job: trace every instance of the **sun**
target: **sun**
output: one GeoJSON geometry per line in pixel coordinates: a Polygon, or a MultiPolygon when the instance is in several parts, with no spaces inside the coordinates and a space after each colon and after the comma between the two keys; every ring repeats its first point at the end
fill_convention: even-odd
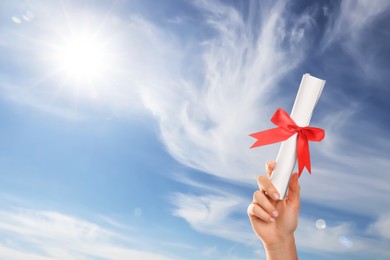
{"type": "Polygon", "coordinates": [[[127,50],[124,46],[122,38],[126,31],[122,25],[110,22],[110,13],[101,12],[97,10],[74,10],[70,7],[64,7],[61,13],[54,17],[50,16],[45,21],[45,26],[40,25],[39,29],[43,32],[40,37],[32,39],[40,46],[36,50],[37,64],[37,75],[33,82],[37,86],[48,87],[56,99],[66,99],[78,104],[85,101],[102,102],[113,92],[117,83],[126,77],[126,69],[123,65],[127,50]]]}
{"type": "Polygon", "coordinates": [[[80,33],[74,33],[63,42],[57,45],[54,55],[54,60],[59,71],[66,80],[76,83],[90,83],[96,81],[104,75],[108,73],[112,61],[109,54],[110,52],[109,48],[98,37],[94,36],[92,32],[84,32],[80,33]]]}
{"type": "Polygon", "coordinates": [[[58,61],[60,66],[68,77],[78,80],[92,80],[94,76],[98,75],[104,71],[105,59],[104,55],[105,49],[98,43],[92,39],[87,37],[81,37],[77,39],[74,39],[60,48],[59,53],[59,57],[58,61]]]}

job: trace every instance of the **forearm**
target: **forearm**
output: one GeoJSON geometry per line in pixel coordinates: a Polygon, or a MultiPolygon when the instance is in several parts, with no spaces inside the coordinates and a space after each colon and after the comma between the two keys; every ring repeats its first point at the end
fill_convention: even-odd
{"type": "Polygon", "coordinates": [[[267,257],[267,260],[297,260],[298,258],[296,248],[294,235],[291,235],[283,241],[279,243],[271,244],[273,245],[264,244],[265,249],[267,257]]]}

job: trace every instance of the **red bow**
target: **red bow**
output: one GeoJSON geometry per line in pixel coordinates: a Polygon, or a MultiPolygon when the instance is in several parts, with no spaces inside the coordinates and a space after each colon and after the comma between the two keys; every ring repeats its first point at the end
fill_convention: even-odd
{"type": "Polygon", "coordinates": [[[310,127],[302,127],[298,126],[290,116],[283,109],[279,108],[274,114],[270,121],[279,127],[255,133],[250,135],[258,140],[250,147],[252,148],[264,145],[280,142],[285,140],[297,133],[297,148],[298,164],[299,176],[300,176],[305,166],[311,174],[310,157],[309,146],[308,141],[320,141],[324,138],[325,134],[324,130],[320,128],[310,127]]]}

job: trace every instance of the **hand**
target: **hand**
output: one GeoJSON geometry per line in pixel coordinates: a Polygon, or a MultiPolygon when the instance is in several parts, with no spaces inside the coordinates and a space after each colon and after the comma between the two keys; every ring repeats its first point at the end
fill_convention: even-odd
{"type": "Polygon", "coordinates": [[[258,184],[260,189],[255,192],[253,196],[253,201],[248,207],[248,214],[254,231],[258,237],[262,240],[267,252],[268,259],[296,259],[296,254],[294,234],[298,224],[299,211],[300,207],[300,188],[298,182],[298,174],[294,173],[291,178],[288,190],[288,196],[283,200],[278,200],[279,194],[269,179],[275,166],[275,162],[268,162],[266,168],[267,176],[258,176],[258,184]],[[279,253],[285,253],[286,255],[282,257],[279,253]],[[271,257],[271,255],[278,255],[281,257],[271,257]],[[276,254],[272,254],[275,250],[276,254]]]}

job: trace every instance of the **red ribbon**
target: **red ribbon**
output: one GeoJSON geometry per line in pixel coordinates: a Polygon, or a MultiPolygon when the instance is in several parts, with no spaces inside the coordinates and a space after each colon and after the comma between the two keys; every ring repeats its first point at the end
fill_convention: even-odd
{"type": "Polygon", "coordinates": [[[298,126],[290,116],[283,109],[279,108],[274,114],[271,119],[271,122],[278,126],[278,127],[255,133],[249,135],[251,136],[257,139],[257,140],[250,148],[266,145],[283,141],[287,139],[293,135],[297,133],[297,150],[298,164],[299,176],[300,176],[305,166],[310,174],[311,172],[310,157],[309,146],[308,141],[320,141],[325,137],[325,132],[323,129],[314,127],[302,127],[298,126]]]}

